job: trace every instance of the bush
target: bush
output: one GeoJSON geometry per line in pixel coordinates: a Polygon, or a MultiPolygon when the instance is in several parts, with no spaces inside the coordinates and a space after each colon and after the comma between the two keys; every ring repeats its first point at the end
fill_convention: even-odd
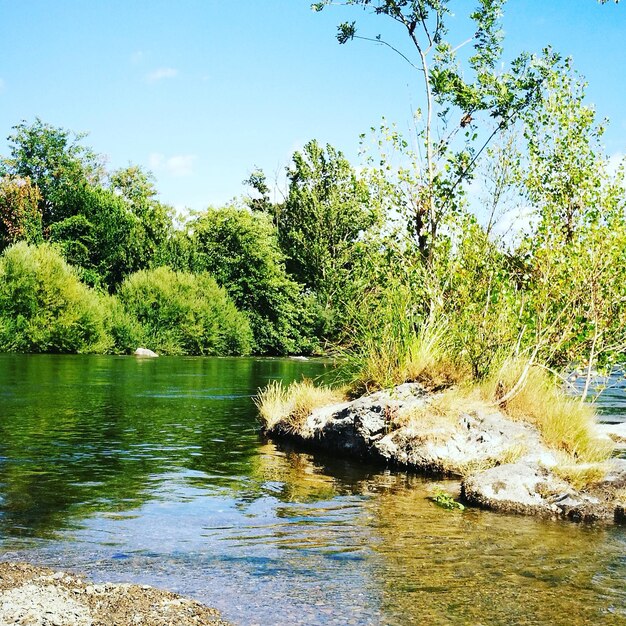
{"type": "MultiPolygon", "coordinates": [[[[153,270],[143,270],[131,275],[122,283],[118,296],[125,309],[142,326],[141,339],[144,345],[158,352],[169,354],[215,355],[237,355],[250,353],[252,335],[247,317],[237,309],[225,290],[219,287],[213,278],[207,273],[195,274],[174,271],[168,267],[161,267],[153,270]]],[[[127,323],[122,321],[118,332],[128,332],[127,323]]]]}
{"type": "Polygon", "coordinates": [[[66,353],[106,351],[110,346],[104,325],[106,305],[99,295],[81,283],[75,270],[64,261],[58,251],[50,245],[30,246],[23,241],[6,249],[0,260],[0,350],[20,352],[51,352],[66,353]]]}
{"type": "Polygon", "coordinates": [[[239,309],[248,313],[254,335],[256,352],[276,355],[292,353],[309,353],[318,349],[315,337],[316,313],[313,299],[302,293],[301,287],[288,276],[285,270],[283,255],[278,245],[276,229],[267,215],[253,214],[246,210],[227,207],[222,209],[210,209],[190,224],[193,253],[191,263],[193,271],[207,271],[227,290],[239,309]]]}

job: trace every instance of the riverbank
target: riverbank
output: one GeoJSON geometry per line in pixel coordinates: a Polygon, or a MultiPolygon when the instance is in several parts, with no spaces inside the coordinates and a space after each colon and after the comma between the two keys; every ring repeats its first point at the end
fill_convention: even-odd
{"type": "Polygon", "coordinates": [[[289,392],[281,398],[261,396],[261,413],[265,419],[265,430],[270,436],[292,439],[311,449],[320,449],[348,456],[371,460],[432,475],[445,475],[459,477],[462,500],[467,504],[497,511],[566,518],[578,521],[625,521],[624,507],[626,502],[626,460],[608,458],[613,444],[608,434],[597,429],[586,445],[598,449],[598,461],[593,462],[580,458],[576,451],[568,453],[546,444],[547,437],[538,427],[522,419],[515,419],[495,406],[475,397],[463,397],[453,391],[431,393],[418,383],[407,383],[388,390],[379,391],[351,401],[341,401],[340,396],[321,390],[316,399],[313,389],[306,389],[306,400],[289,398],[289,392]]]}
{"type": "Polygon", "coordinates": [[[167,626],[174,624],[178,626],[228,626],[216,609],[207,607],[194,600],[183,598],[175,594],[145,585],[117,584],[110,583],[94,584],[77,575],[21,563],[3,562],[0,566],[0,624],[15,624],[34,626],[167,626]]]}

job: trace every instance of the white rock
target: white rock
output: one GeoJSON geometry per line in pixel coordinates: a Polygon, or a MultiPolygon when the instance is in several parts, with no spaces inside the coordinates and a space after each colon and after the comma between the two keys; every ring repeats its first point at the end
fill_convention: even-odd
{"type": "Polygon", "coordinates": [[[157,357],[160,355],[149,349],[140,347],[135,350],[134,354],[133,355],[138,357],[153,358],[157,357]]]}

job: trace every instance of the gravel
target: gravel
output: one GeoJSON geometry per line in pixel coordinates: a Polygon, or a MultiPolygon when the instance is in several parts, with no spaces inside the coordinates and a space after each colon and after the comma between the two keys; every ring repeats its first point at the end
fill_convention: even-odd
{"type": "Polygon", "coordinates": [[[0,626],[119,626],[228,626],[216,609],[207,607],[196,601],[145,585],[117,584],[110,583],[94,584],[74,574],[59,572],[23,563],[0,562],[0,626]]]}

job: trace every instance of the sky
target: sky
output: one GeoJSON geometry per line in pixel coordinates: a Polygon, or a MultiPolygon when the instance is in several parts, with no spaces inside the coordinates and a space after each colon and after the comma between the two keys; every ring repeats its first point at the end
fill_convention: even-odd
{"type": "MultiPolygon", "coordinates": [[[[403,46],[406,34],[387,25],[388,18],[369,15],[357,7],[330,7],[320,13],[313,12],[307,0],[0,0],[0,155],[9,155],[7,137],[15,124],[40,118],[49,124],[88,134],[84,143],[106,157],[110,169],[136,164],[153,172],[161,200],[183,211],[221,205],[246,192],[242,183],[257,166],[263,168],[271,181],[281,181],[292,154],[312,138],[334,145],[357,166],[359,135],[378,125],[383,116],[403,129],[410,127],[413,111],[421,104],[420,77],[401,58],[385,47],[356,40],[341,47],[334,38],[338,22],[356,20],[360,35],[374,35],[381,31],[393,42],[403,46]]],[[[599,116],[611,121],[603,142],[609,155],[626,154],[626,3],[601,5],[594,0],[508,0],[503,21],[507,57],[523,51],[538,52],[547,45],[574,59],[574,67],[589,80],[588,100],[595,104],[599,116]]]]}

